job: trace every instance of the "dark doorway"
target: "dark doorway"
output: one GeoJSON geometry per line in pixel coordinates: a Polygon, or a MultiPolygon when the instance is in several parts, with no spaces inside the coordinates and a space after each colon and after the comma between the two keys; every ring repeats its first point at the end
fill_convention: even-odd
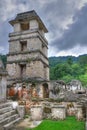
{"type": "Polygon", "coordinates": [[[27,41],[22,41],[20,42],[21,46],[21,50],[22,52],[27,50],[27,41]]]}
{"type": "Polygon", "coordinates": [[[49,90],[48,85],[49,84],[45,83],[43,85],[43,98],[49,98],[49,90]]]}
{"type": "Polygon", "coordinates": [[[20,75],[22,78],[26,76],[26,64],[21,64],[20,67],[21,70],[20,75]]]}

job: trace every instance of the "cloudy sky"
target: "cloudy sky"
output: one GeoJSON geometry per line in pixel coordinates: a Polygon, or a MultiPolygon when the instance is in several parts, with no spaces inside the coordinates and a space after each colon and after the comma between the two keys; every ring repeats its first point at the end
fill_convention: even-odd
{"type": "Polygon", "coordinates": [[[16,16],[16,14],[21,12],[33,10],[34,9],[41,18],[46,26],[48,28],[49,32],[46,36],[48,40],[49,44],[49,56],[61,56],[72,55],[76,56],[87,53],[87,0],[0,0],[0,53],[5,54],[9,53],[8,52],[8,38],[9,32],[12,32],[12,28],[8,21],[12,19],[16,16]]]}

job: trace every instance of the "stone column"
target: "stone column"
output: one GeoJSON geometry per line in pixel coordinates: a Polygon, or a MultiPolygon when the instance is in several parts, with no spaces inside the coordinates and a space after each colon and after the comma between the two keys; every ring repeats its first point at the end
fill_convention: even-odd
{"type": "Polygon", "coordinates": [[[42,106],[31,106],[30,110],[31,120],[39,121],[43,119],[43,110],[42,106]]]}
{"type": "Polygon", "coordinates": [[[76,116],[77,120],[83,120],[83,116],[82,105],[77,105],[77,109],[76,116]]]}
{"type": "Polygon", "coordinates": [[[6,90],[7,84],[7,80],[5,75],[1,75],[0,78],[0,103],[2,101],[6,101],[6,90]]]}
{"type": "Polygon", "coordinates": [[[21,119],[23,119],[25,114],[25,106],[21,105],[20,104],[17,108],[18,114],[20,115],[21,119]]]}
{"type": "Polygon", "coordinates": [[[61,120],[64,120],[66,117],[66,110],[65,106],[53,106],[52,109],[52,119],[59,120],[57,119],[61,120]]]}

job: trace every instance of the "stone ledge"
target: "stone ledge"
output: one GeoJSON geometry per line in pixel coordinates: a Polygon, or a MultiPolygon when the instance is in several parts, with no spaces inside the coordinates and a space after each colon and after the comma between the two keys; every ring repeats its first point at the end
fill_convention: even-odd
{"type": "Polygon", "coordinates": [[[65,110],[65,106],[61,105],[56,105],[58,106],[52,106],[52,108],[64,108],[65,110]]]}
{"type": "Polygon", "coordinates": [[[43,52],[37,49],[38,50],[33,50],[21,52],[12,52],[8,54],[7,55],[7,56],[16,55],[23,54],[34,53],[38,52],[41,53],[48,61],[48,59],[43,53],[43,52]]]}
{"type": "Polygon", "coordinates": [[[33,83],[35,82],[36,83],[41,83],[48,82],[48,81],[39,77],[37,78],[33,77],[33,78],[26,77],[28,78],[19,78],[7,79],[9,81],[13,81],[18,83],[19,81],[19,83],[24,82],[30,83],[28,82],[33,83]]]}
{"type": "MultiPolygon", "coordinates": [[[[20,37],[15,39],[10,39],[9,42],[14,41],[18,41],[26,39],[37,38],[38,38],[44,43],[47,48],[49,47],[47,46],[48,44],[47,40],[43,37],[41,35],[39,31],[35,31],[39,33],[38,34],[37,36],[30,36],[23,38],[20,39],[20,37]]],[[[14,33],[10,34],[9,38],[10,37],[19,36],[22,35],[21,33],[13,35],[12,34],[14,33]],[[13,36],[11,36],[11,35],[12,35],[13,36]]],[[[27,34],[23,34],[24,35],[28,34],[26,33],[27,34]]]]}
{"type": "MultiPolygon", "coordinates": [[[[15,61],[7,61],[7,64],[18,63],[24,62],[27,63],[29,61],[25,60],[19,60],[15,61]]],[[[31,61],[40,61],[48,67],[50,66],[46,63],[40,58],[36,58],[31,61]]]]}
{"type": "Polygon", "coordinates": [[[31,108],[44,108],[40,105],[32,105],[31,108]]]}

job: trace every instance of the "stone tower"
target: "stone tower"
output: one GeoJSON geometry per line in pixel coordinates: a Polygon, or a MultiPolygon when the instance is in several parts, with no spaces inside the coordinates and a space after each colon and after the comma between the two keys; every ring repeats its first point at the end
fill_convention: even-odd
{"type": "Polygon", "coordinates": [[[35,80],[44,81],[49,81],[49,69],[48,54],[48,43],[45,37],[45,33],[49,32],[40,18],[34,10],[31,11],[18,14],[17,15],[15,19],[10,21],[9,23],[13,26],[14,30],[13,32],[9,34],[9,53],[7,57],[7,70],[9,75],[8,79],[8,83],[10,84],[14,82],[22,82],[35,79],[35,80]]]}

